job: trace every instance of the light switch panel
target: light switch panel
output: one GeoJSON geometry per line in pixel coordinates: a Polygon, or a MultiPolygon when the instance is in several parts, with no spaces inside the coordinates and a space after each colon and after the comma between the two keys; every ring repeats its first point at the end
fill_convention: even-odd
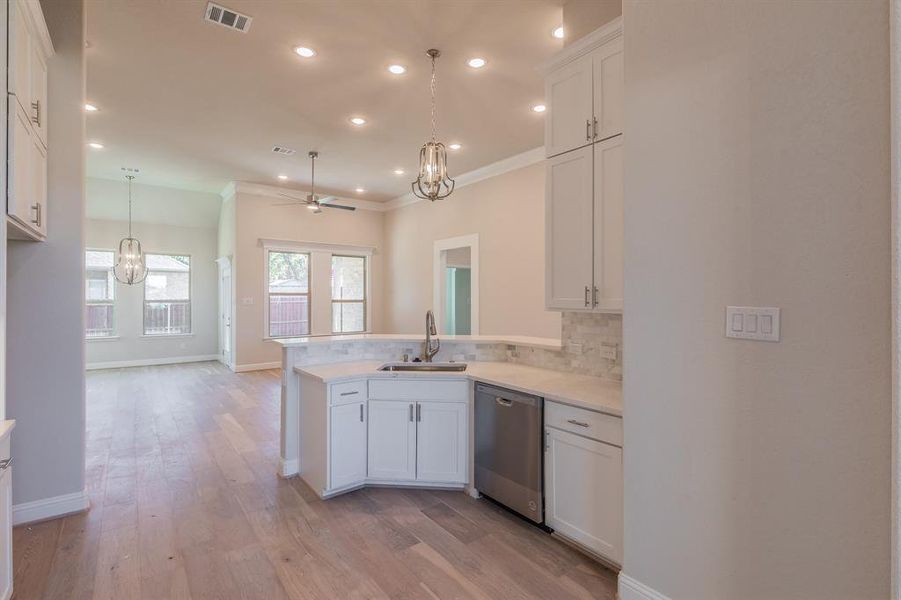
{"type": "Polygon", "coordinates": [[[761,307],[727,306],[725,318],[725,335],[730,338],[776,342],[780,342],[780,309],[773,307],[761,307]]]}

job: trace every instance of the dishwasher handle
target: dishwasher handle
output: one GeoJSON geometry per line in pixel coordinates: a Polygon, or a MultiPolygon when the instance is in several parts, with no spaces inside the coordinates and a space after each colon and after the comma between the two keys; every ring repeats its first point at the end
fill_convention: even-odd
{"type": "Polygon", "coordinates": [[[514,401],[497,396],[495,398],[495,402],[499,405],[505,407],[511,407],[514,401]]]}
{"type": "Polygon", "coordinates": [[[475,388],[477,399],[486,400],[490,402],[492,401],[498,405],[505,407],[511,407],[514,403],[541,408],[543,405],[543,400],[541,397],[515,391],[483,384],[477,384],[475,388]]]}

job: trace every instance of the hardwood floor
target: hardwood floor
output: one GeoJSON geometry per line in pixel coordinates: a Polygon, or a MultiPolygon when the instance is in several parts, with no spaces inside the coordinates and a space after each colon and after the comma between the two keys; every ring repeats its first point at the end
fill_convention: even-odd
{"type": "Polygon", "coordinates": [[[299,479],[281,480],[275,475],[278,455],[279,371],[234,374],[217,363],[192,364],[89,372],[87,379],[87,483],[92,503],[90,512],[14,529],[15,599],[248,599],[395,598],[400,599],[615,598],[615,574],[488,502],[477,501],[460,492],[365,489],[322,502],[299,479]]]}

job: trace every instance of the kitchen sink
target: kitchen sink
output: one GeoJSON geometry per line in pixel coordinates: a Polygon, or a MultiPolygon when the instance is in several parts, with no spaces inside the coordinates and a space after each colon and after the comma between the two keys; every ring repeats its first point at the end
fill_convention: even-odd
{"type": "Polygon", "coordinates": [[[462,372],[466,370],[467,363],[431,363],[421,362],[419,363],[388,363],[379,367],[377,371],[406,372],[462,372]]]}

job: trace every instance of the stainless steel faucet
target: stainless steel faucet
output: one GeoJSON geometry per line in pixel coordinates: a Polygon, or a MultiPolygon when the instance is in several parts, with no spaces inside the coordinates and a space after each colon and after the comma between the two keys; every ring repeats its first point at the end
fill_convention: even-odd
{"type": "Polygon", "coordinates": [[[434,315],[432,310],[428,310],[426,316],[426,326],[425,347],[423,355],[424,362],[432,362],[433,357],[440,351],[440,341],[437,337],[437,330],[434,315]],[[436,336],[433,341],[432,336],[436,336]]]}

